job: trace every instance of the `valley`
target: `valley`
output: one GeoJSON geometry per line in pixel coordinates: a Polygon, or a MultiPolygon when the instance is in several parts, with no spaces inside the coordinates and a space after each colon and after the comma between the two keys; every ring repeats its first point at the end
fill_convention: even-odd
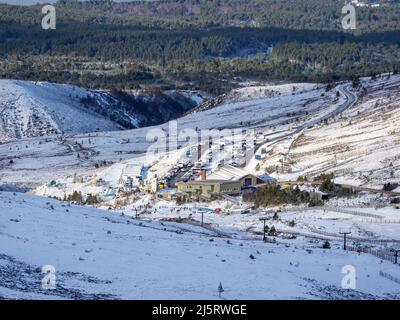
{"type": "Polygon", "coordinates": [[[345,299],[396,299],[399,292],[395,282],[398,272],[393,253],[399,242],[400,215],[391,202],[400,191],[395,189],[399,173],[397,169],[397,94],[400,78],[395,75],[383,75],[375,79],[363,78],[358,88],[349,82],[339,83],[333,88],[318,84],[257,85],[237,89],[224,97],[216,106],[195,109],[182,117],[158,126],[117,131],[66,133],[45,132],[43,137],[15,137],[0,145],[2,202],[1,242],[7,244],[1,251],[3,270],[20,267],[25,270],[18,289],[3,282],[0,292],[1,297],[105,299],[187,298],[214,299],[216,286],[222,281],[228,299],[345,299]],[[317,177],[322,173],[332,173],[337,188],[366,187],[347,196],[336,195],[336,188],[328,198],[313,208],[302,202],[259,205],[249,202],[247,193],[278,185],[283,193],[302,192],[307,197],[324,195],[317,177]],[[264,179],[236,194],[185,194],[181,186],[190,183],[201,186],[216,179],[242,179],[241,177],[264,179]],[[46,264],[54,265],[63,286],[55,291],[47,291],[31,285],[40,277],[35,270],[46,264]],[[357,271],[357,286],[355,290],[341,289],[342,267],[353,265],[357,271]],[[343,251],[343,229],[351,232],[347,239],[347,250],[343,251]],[[13,191],[10,186],[31,189],[27,194],[13,191]],[[254,278],[261,279],[254,288],[246,285],[254,278]],[[383,191],[386,183],[393,183],[392,193],[383,191]],[[109,273],[116,268],[121,278],[109,273]],[[266,220],[266,230],[260,219],[266,220]],[[43,245],[47,249],[39,254],[43,245]],[[276,278],[281,282],[278,290],[276,278]],[[26,250],[17,250],[22,245],[26,250]]]}
{"type": "Polygon", "coordinates": [[[152,125],[162,123],[180,116],[189,110],[199,105],[204,99],[200,93],[187,91],[135,91],[127,92],[114,89],[109,91],[105,90],[89,90],[74,86],[55,84],[43,82],[32,82],[5,80],[0,80],[0,113],[1,117],[0,130],[0,141],[4,142],[15,139],[38,137],[44,137],[52,135],[75,134],[122,130],[152,125]]]}
{"type": "MultiPolygon", "coordinates": [[[[118,1],[53,0],[48,18],[52,28],[43,26],[43,4],[24,1],[24,5],[0,1],[0,300],[141,300],[131,311],[146,307],[142,300],[173,300],[179,310],[188,310],[184,300],[215,300],[214,311],[234,300],[400,300],[400,41],[400,0],[363,1],[309,0],[206,0],[118,1]]],[[[283,309],[260,305],[263,312],[283,309]]],[[[157,312],[168,304],[157,302],[157,312]]]]}

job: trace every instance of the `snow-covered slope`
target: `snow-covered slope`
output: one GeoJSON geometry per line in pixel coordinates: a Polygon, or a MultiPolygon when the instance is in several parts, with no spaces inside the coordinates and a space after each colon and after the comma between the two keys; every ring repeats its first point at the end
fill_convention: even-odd
{"type": "Polygon", "coordinates": [[[76,134],[103,131],[113,131],[123,129],[130,129],[150,125],[159,124],[177,117],[202,102],[202,96],[195,92],[185,91],[143,92],[138,91],[132,92],[125,92],[114,90],[110,92],[84,89],[75,86],[42,82],[32,82],[13,80],[0,80],[0,142],[27,137],[38,137],[64,133],[69,134],[76,134]]]}
{"type": "MultiPolygon", "coordinates": [[[[194,112],[178,119],[176,123],[178,133],[188,129],[231,129],[242,128],[264,136],[261,148],[268,150],[268,155],[260,162],[253,158],[246,167],[249,172],[259,173],[266,170],[280,179],[296,179],[298,175],[319,173],[329,170],[335,171],[347,181],[352,182],[360,177],[363,183],[368,182],[363,176],[371,176],[370,171],[375,170],[377,178],[368,185],[376,184],[380,185],[388,179],[398,180],[398,130],[396,126],[398,117],[398,108],[396,102],[400,77],[394,76],[389,79],[384,78],[373,81],[366,79],[362,81],[367,93],[358,103],[356,94],[349,83],[341,84],[329,91],[318,85],[288,85],[267,88],[272,94],[257,96],[258,88],[252,87],[240,90],[240,99],[224,102],[216,107],[194,112]],[[285,155],[285,174],[280,173],[282,155],[285,155]],[[246,93],[255,94],[256,98],[245,98],[246,93]],[[259,162],[260,168],[255,172],[259,162]]],[[[109,164],[127,160],[131,162],[144,163],[143,159],[150,145],[154,144],[154,139],[146,139],[149,132],[166,135],[169,131],[171,123],[166,123],[155,127],[111,132],[100,132],[60,137],[56,139],[36,138],[23,139],[0,145],[0,177],[3,183],[21,184],[35,186],[76,173],[84,175],[92,174],[96,165],[105,161],[109,164]]],[[[185,143],[183,133],[181,143],[185,143]]]]}
{"type": "Polygon", "coordinates": [[[319,118],[325,121],[309,121],[297,127],[287,138],[266,143],[262,147],[268,150],[268,155],[261,161],[252,160],[246,168],[251,171],[258,163],[260,167],[257,173],[266,171],[279,180],[296,180],[299,175],[312,177],[327,172],[335,172],[336,182],[340,183],[381,189],[384,184],[389,182],[398,183],[400,175],[399,155],[400,151],[398,122],[400,117],[399,99],[400,95],[400,75],[384,75],[376,79],[364,78],[361,82],[363,86],[358,89],[357,98],[353,89],[348,92],[342,91],[344,87],[338,87],[341,92],[347,96],[347,100],[351,102],[338,107],[332,106],[332,112],[319,118]]]}
{"type": "MultiPolygon", "coordinates": [[[[35,138],[23,139],[0,145],[0,177],[5,182],[13,183],[36,184],[45,183],[55,178],[93,170],[96,163],[105,160],[114,162],[143,156],[155,140],[145,138],[151,129],[155,132],[169,132],[170,122],[155,127],[111,132],[98,132],[90,134],[59,137],[58,139],[35,138]],[[82,157],[77,158],[78,152],[82,157]]],[[[345,101],[344,96],[336,97],[336,90],[326,92],[324,88],[313,85],[304,86],[299,90],[281,90],[281,95],[266,96],[255,99],[249,98],[243,101],[223,103],[217,107],[199,112],[194,112],[176,120],[178,133],[188,129],[224,129],[247,128],[267,133],[272,131],[278,135],[284,135],[291,131],[291,128],[324,115],[345,101]]],[[[293,88],[288,85],[284,88],[293,88]]]]}
{"type": "Polygon", "coordinates": [[[79,100],[89,92],[87,90],[72,86],[46,83],[37,83],[21,81],[7,80],[0,80],[0,141],[5,141],[17,138],[43,136],[64,132],[74,134],[86,132],[91,132],[99,130],[118,130],[120,127],[114,122],[100,115],[83,108],[79,100]]]}
{"type": "Polygon", "coordinates": [[[375,85],[373,81],[368,93],[362,98],[358,104],[344,112],[341,116],[330,120],[329,123],[306,131],[294,142],[291,154],[294,170],[304,169],[303,174],[314,175],[325,172],[334,172],[337,177],[337,182],[381,188],[383,184],[390,182],[397,184],[400,180],[400,130],[399,126],[400,116],[400,106],[399,102],[400,96],[399,86],[388,89],[372,90],[375,85]]]}
{"type": "Polygon", "coordinates": [[[229,239],[215,236],[214,232],[200,227],[183,224],[142,221],[86,207],[71,206],[51,200],[26,195],[1,192],[0,200],[0,298],[33,299],[120,299],[218,299],[217,288],[221,281],[225,291],[221,297],[229,299],[348,299],[399,298],[398,284],[378,275],[381,271],[397,277],[399,271],[397,266],[372,256],[335,250],[265,243],[254,240],[229,239]],[[342,289],[341,284],[344,276],[342,267],[351,265],[356,269],[356,290],[342,289]],[[42,268],[46,265],[55,267],[55,290],[42,288],[42,268]]]}
{"type": "Polygon", "coordinates": [[[316,89],[324,86],[311,83],[294,83],[292,84],[273,85],[257,86],[249,86],[234,90],[228,95],[227,100],[232,101],[239,101],[248,100],[249,98],[253,99],[271,97],[285,95],[293,95],[312,90],[316,89]]]}

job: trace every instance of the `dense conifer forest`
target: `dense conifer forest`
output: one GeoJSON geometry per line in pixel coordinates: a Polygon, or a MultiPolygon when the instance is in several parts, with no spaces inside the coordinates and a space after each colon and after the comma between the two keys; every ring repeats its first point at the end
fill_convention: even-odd
{"type": "Polygon", "coordinates": [[[385,72],[398,72],[400,65],[400,1],[380,1],[380,7],[357,7],[357,29],[344,31],[341,26],[343,1],[332,0],[188,0],[138,1],[126,3],[116,3],[108,0],[90,1],[61,0],[55,5],[57,13],[57,30],[41,30],[41,6],[16,6],[0,4],[0,77],[71,83],[94,88],[107,88],[114,87],[124,89],[136,88],[149,85],[170,88],[202,89],[217,94],[233,87],[241,80],[288,81],[310,81],[329,82],[385,72]]]}

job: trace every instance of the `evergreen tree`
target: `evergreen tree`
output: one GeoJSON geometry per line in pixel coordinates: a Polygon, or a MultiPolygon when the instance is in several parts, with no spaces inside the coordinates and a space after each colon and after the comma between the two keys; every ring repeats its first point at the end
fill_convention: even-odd
{"type": "Polygon", "coordinates": [[[330,249],[331,247],[330,243],[328,242],[330,241],[325,241],[322,247],[322,248],[326,249],[330,249]]]}
{"type": "Polygon", "coordinates": [[[272,226],[269,231],[268,234],[270,236],[277,236],[277,232],[274,226],[272,226]]]}

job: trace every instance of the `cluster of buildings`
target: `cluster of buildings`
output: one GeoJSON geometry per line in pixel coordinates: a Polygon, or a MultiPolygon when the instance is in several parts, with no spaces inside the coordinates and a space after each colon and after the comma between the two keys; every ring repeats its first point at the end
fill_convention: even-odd
{"type": "MultiPolygon", "coordinates": [[[[147,176],[146,169],[142,164],[128,164],[123,167],[119,177],[114,184],[101,178],[96,178],[90,179],[75,175],[71,182],[74,184],[85,184],[79,189],[84,193],[90,193],[98,196],[100,201],[107,203],[115,202],[116,204],[125,199],[129,201],[128,197],[134,196],[137,191],[146,192],[165,200],[173,200],[179,197],[187,201],[210,201],[223,198],[227,199],[240,195],[244,189],[252,188],[263,184],[276,182],[275,180],[266,174],[263,174],[258,176],[248,173],[244,169],[230,165],[219,166],[216,170],[211,173],[202,167],[196,176],[196,180],[181,180],[172,187],[167,185],[161,180],[156,177],[149,179],[143,179],[147,176]]],[[[54,187],[58,186],[57,181],[52,181],[49,187],[54,187]]]]}

